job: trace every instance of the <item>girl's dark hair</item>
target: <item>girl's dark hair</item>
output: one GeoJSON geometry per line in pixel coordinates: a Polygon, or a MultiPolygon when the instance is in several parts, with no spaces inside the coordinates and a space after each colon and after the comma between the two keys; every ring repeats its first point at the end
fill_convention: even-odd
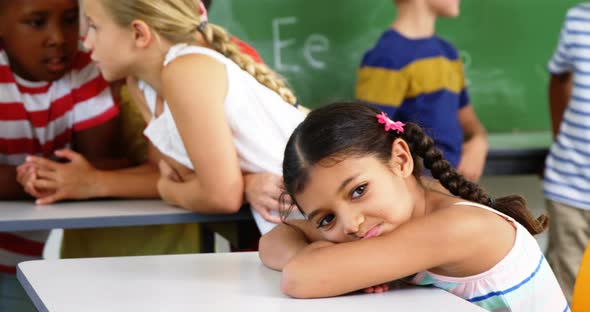
{"type": "Polygon", "coordinates": [[[302,191],[308,181],[309,170],[319,162],[340,160],[344,157],[374,155],[385,164],[390,161],[393,141],[397,138],[403,139],[409,146],[414,162],[413,174],[419,182],[423,171],[422,163],[441,184],[454,195],[470,201],[486,205],[513,218],[521,224],[533,235],[540,233],[546,229],[549,219],[543,214],[536,220],[526,206],[526,201],[522,196],[514,195],[493,199],[476,184],[467,180],[460,174],[443,158],[440,150],[435,147],[432,139],[415,123],[406,123],[402,134],[395,131],[384,131],[384,124],[379,124],[376,116],[380,111],[367,105],[356,103],[334,103],[312,111],[302,123],[295,129],[286,146],[283,165],[283,175],[286,191],[290,197],[291,205],[281,204],[283,221],[287,217],[294,205],[298,206],[294,195],[302,191]]]}

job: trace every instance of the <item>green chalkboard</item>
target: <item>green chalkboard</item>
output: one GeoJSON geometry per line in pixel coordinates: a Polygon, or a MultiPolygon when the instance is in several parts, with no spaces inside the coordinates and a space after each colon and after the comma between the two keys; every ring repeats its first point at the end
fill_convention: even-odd
{"type": "MultiPolygon", "coordinates": [[[[357,67],[364,52],[372,46],[383,31],[389,26],[395,15],[393,0],[215,0],[210,11],[211,21],[224,26],[233,34],[255,47],[267,63],[286,78],[303,104],[310,107],[317,107],[334,100],[353,98],[357,67]]],[[[456,46],[464,60],[472,103],[479,117],[490,132],[541,131],[550,129],[547,101],[547,88],[548,76],[546,65],[556,45],[564,16],[568,8],[582,1],[566,0],[462,0],[460,18],[438,21],[437,32],[456,46]]]]}

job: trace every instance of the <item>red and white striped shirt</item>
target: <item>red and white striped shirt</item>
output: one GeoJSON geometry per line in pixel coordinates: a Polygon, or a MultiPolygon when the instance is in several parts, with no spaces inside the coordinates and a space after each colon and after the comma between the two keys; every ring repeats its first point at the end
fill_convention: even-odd
{"type": "MultiPolygon", "coordinates": [[[[17,166],[23,163],[27,155],[35,155],[49,157],[57,149],[70,147],[73,132],[88,129],[106,122],[118,114],[118,108],[114,101],[108,84],[100,75],[87,53],[79,52],[70,71],[58,80],[51,82],[29,82],[17,76],[11,71],[6,53],[0,48],[0,164],[17,166]]],[[[28,232],[0,232],[0,272],[14,273],[17,262],[38,259],[42,256],[44,244],[49,231],[30,231],[28,232]]]]}

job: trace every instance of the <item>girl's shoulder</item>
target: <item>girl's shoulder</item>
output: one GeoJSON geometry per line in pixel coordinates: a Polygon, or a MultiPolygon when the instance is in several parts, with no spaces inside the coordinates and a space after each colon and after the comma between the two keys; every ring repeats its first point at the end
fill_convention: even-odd
{"type": "MultiPolygon", "coordinates": [[[[162,85],[165,90],[176,85],[186,83],[192,89],[200,89],[204,86],[216,85],[221,84],[225,86],[227,79],[226,63],[221,61],[215,54],[205,53],[175,53],[174,57],[166,57],[165,66],[162,71],[162,85]]],[[[194,47],[201,51],[206,51],[211,49],[200,47],[194,47]]]]}
{"type": "Polygon", "coordinates": [[[475,224],[479,226],[483,226],[489,223],[497,223],[499,222],[509,224],[514,221],[511,217],[504,214],[492,208],[485,205],[460,199],[459,198],[446,201],[436,210],[431,213],[434,214],[442,214],[446,218],[451,218],[460,223],[475,224]]]}
{"type": "Polygon", "coordinates": [[[427,216],[433,220],[432,224],[437,236],[441,237],[448,242],[449,250],[453,250],[461,255],[450,267],[444,265],[433,270],[444,275],[457,274],[458,272],[452,273],[452,270],[459,270],[459,276],[465,276],[484,271],[492,267],[507,255],[515,244],[517,231],[516,225],[504,215],[486,206],[462,200],[450,201],[450,203],[427,216]],[[490,241],[490,237],[495,238],[490,241]]]}
{"type": "Polygon", "coordinates": [[[438,233],[460,241],[469,240],[475,243],[478,238],[483,238],[482,243],[485,243],[490,235],[503,237],[512,243],[516,230],[516,226],[513,219],[487,206],[476,203],[463,200],[459,198],[450,198],[439,203],[439,207],[424,217],[432,228],[436,228],[438,233]]]}
{"type": "Polygon", "coordinates": [[[199,60],[202,62],[213,62],[217,63],[228,64],[229,59],[220,53],[212,49],[205,47],[193,45],[183,44],[178,44],[171,47],[165,57],[164,62],[164,66],[167,66],[171,63],[178,59],[188,59],[199,60]]]}
{"type": "Polygon", "coordinates": [[[483,208],[475,203],[465,201],[460,199],[450,200],[440,204],[438,208],[430,213],[427,217],[431,217],[443,221],[453,227],[464,227],[462,226],[472,227],[476,229],[486,223],[492,218],[497,218],[494,213],[483,208]]]}

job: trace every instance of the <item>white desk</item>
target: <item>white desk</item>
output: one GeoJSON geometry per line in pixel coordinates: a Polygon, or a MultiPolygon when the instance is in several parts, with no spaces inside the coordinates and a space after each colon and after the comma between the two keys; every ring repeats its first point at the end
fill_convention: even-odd
{"type": "Polygon", "coordinates": [[[238,214],[228,215],[210,215],[191,212],[187,210],[171,206],[160,200],[92,200],[88,201],[79,201],[63,202],[52,205],[42,206],[37,206],[31,201],[0,201],[0,231],[13,231],[44,230],[56,228],[89,228],[122,226],[203,222],[245,220],[252,219],[249,209],[243,207],[238,214]]]}
{"type": "Polygon", "coordinates": [[[281,293],[279,287],[280,273],[268,269],[261,264],[257,253],[198,254],[137,257],[29,261],[18,264],[17,277],[40,311],[76,312],[83,311],[146,311],[205,311],[209,312],[222,311],[226,312],[241,311],[291,311],[296,312],[329,311],[485,311],[476,306],[439,289],[423,288],[390,291],[383,294],[356,294],[326,299],[300,300],[289,298],[281,293]]]}

